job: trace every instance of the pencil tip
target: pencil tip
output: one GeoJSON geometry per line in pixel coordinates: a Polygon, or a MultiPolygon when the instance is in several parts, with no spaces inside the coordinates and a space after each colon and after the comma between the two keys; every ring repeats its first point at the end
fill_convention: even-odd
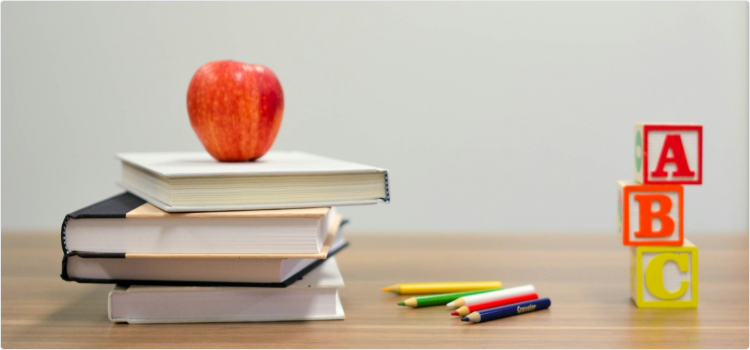
{"type": "Polygon", "coordinates": [[[451,302],[446,305],[448,308],[452,308],[454,307],[454,303],[452,302],[451,302]]]}
{"type": "Polygon", "coordinates": [[[388,292],[390,291],[389,288],[390,287],[383,287],[382,290],[384,292],[388,292]]]}
{"type": "Polygon", "coordinates": [[[457,311],[456,312],[455,310],[451,312],[451,315],[456,316],[458,316],[459,315],[457,311]]]}
{"type": "Polygon", "coordinates": [[[461,321],[468,322],[470,321],[469,317],[467,316],[465,316],[461,318],[461,321]]]}
{"type": "Polygon", "coordinates": [[[404,301],[401,301],[400,303],[399,301],[397,305],[404,306],[406,305],[404,301]]]}

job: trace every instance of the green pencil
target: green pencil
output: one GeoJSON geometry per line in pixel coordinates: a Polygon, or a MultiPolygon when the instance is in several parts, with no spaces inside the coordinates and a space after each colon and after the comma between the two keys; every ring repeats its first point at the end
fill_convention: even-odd
{"type": "Polygon", "coordinates": [[[499,290],[503,288],[496,289],[492,289],[473,291],[429,295],[409,298],[398,303],[398,305],[415,307],[416,308],[441,305],[443,306],[452,301],[460,297],[482,293],[499,290]]]}

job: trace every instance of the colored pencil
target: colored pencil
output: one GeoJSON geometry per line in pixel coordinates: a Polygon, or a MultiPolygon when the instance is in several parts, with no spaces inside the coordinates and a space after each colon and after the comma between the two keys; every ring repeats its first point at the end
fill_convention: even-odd
{"type": "Polygon", "coordinates": [[[451,315],[463,317],[473,312],[501,306],[537,299],[539,298],[537,293],[529,293],[525,294],[503,298],[498,299],[482,303],[473,304],[460,307],[456,310],[452,311],[451,315]]]}
{"type": "Polygon", "coordinates": [[[490,301],[502,298],[535,292],[535,289],[533,285],[525,285],[523,286],[509,288],[498,291],[473,295],[459,298],[447,304],[447,307],[452,308],[456,308],[467,305],[490,301]]]}
{"type": "Polygon", "coordinates": [[[463,316],[462,321],[476,323],[489,321],[516,315],[546,309],[552,304],[549,298],[540,298],[542,299],[537,299],[494,308],[487,309],[473,312],[467,316],[463,316]]]}
{"type": "Polygon", "coordinates": [[[385,292],[391,292],[399,294],[433,294],[481,290],[502,288],[502,283],[499,281],[475,281],[471,282],[447,282],[425,283],[411,283],[399,284],[381,288],[385,292]]]}
{"type": "Polygon", "coordinates": [[[499,290],[501,289],[487,289],[489,290],[484,290],[452,293],[438,294],[422,296],[412,297],[398,303],[398,305],[414,307],[416,308],[432,306],[443,305],[460,297],[481,293],[499,290]]]}

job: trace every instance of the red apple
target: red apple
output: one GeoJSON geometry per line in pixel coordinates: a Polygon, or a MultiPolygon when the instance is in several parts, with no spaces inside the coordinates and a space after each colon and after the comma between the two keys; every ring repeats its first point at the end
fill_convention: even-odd
{"type": "Polygon", "coordinates": [[[250,161],[258,159],[270,149],[278,133],[281,124],[284,104],[282,87],[275,74],[268,68],[261,65],[251,64],[228,60],[207,62],[197,70],[190,83],[187,94],[187,108],[192,127],[205,148],[216,160],[229,162],[250,161]]]}

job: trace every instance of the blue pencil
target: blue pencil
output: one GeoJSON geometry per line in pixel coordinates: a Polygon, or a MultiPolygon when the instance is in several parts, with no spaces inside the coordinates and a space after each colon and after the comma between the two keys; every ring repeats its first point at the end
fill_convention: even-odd
{"type": "Polygon", "coordinates": [[[549,308],[551,304],[550,298],[542,298],[533,300],[521,302],[513,304],[482,310],[474,312],[460,319],[463,321],[475,323],[489,321],[497,319],[535,311],[549,308]]]}

